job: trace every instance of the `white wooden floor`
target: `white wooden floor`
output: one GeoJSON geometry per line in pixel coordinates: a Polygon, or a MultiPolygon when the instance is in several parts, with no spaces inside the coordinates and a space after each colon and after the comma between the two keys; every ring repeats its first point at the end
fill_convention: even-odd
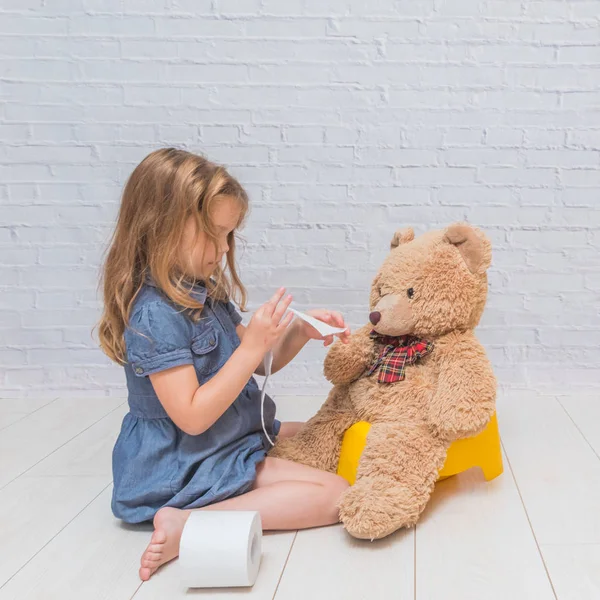
{"type": "MultiPolygon", "coordinates": [[[[353,540],[339,527],[266,536],[260,576],[253,590],[183,590],[179,582],[176,562],[166,567],[149,582],[142,585],[137,576],[138,562],[151,530],[123,527],[111,515],[109,503],[111,491],[110,454],[126,406],[116,399],[0,400],[0,600],[106,599],[124,600],[173,599],[196,595],[220,599],[239,598],[291,600],[318,599],[521,600],[600,600],[600,399],[596,396],[562,397],[539,396],[530,392],[513,392],[499,401],[498,411],[505,454],[505,475],[487,484],[476,469],[438,484],[433,498],[418,527],[374,544],[353,540]]],[[[302,399],[280,403],[280,416],[286,419],[305,419],[315,409],[315,402],[302,399]]]]}

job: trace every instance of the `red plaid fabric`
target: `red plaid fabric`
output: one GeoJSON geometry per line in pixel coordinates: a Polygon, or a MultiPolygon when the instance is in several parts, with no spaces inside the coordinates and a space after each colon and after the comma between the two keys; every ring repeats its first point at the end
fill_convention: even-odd
{"type": "Polygon", "coordinates": [[[378,357],[367,373],[368,377],[379,370],[378,379],[379,383],[393,383],[405,379],[405,369],[407,365],[414,364],[419,359],[432,352],[435,345],[431,342],[407,335],[398,337],[384,336],[372,330],[370,337],[382,346],[378,357]]]}

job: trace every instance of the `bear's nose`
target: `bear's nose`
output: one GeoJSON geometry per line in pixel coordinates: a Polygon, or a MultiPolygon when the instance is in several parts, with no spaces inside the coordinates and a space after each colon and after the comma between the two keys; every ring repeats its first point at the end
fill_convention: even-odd
{"type": "Polygon", "coordinates": [[[369,318],[370,322],[374,325],[377,325],[381,318],[381,313],[377,311],[370,313],[369,318]]]}

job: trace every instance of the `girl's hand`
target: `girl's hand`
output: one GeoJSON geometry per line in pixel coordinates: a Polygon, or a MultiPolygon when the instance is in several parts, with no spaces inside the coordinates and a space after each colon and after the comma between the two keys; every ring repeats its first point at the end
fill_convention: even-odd
{"type": "MultiPolygon", "coordinates": [[[[322,309],[307,311],[307,314],[334,327],[346,328],[347,330],[337,335],[345,345],[348,343],[350,338],[350,329],[345,324],[343,316],[339,312],[322,309]]],[[[313,327],[305,321],[301,321],[300,325],[302,329],[303,334],[310,339],[320,340],[324,341],[324,346],[327,347],[333,343],[335,335],[323,336],[313,327]]]]}
{"type": "Polygon", "coordinates": [[[259,350],[263,354],[271,350],[278,340],[286,330],[293,318],[293,313],[290,313],[282,320],[284,314],[292,301],[292,297],[290,294],[282,301],[285,292],[285,288],[280,288],[272,298],[255,312],[246,329],[243,338],[243,344],[252,349],[259,350]]]}

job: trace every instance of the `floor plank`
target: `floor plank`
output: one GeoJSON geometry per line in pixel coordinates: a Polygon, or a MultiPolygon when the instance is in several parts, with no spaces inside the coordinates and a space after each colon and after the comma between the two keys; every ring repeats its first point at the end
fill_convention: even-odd
{"type": "Polygon", "coordinates": [[[540,545],[557,544],[600,543],[600,462],[597,456],[557,400],[551,397],[525,397],[512,396],[503,399],[503,410],[499,411],[500,430],[504,446],[537,539],[540,545]]]}
{"type": "Polygon", "coordinates": [[[558,600],[598,600],[600,596],[600,544],[583,544],[581,545],[548,545],[542,546],[542,552],[557,594],[558,600]]]}
{"type": "Polygon", "coordinates": [[[386,539],[375,542],[357,540],[348,535],[341,526],[302,531],[298,533],[276,595],[276,600],[329,600],[333,598],[351,598],[355,600],[370,600],[376,598],[394,598],[401,600],[414,599],[414,530],[400,531],[386,539]]]}
{"type": "Polygon", "coordinates": [[[584,396],[558,398],[559,401],[567,412],[595,452],[600,458],[600,394],[595,396],[588,395],[584,396]]]}
{"type": "Polygon", "coordinates": [[[553,600],[554,595],[512,475],[508,469],[499,478],[487,483],[478,469],[473,469],[437,484],[434,494],[416,530],[416,599],[421,600],[481,600],[497,600],[534,598],[538,600],[553,600]]]}
{"type": "Polygon", "coordinates": [[[128,410],[126,404],[122,404],[87,429],[41,461],[28,471],[27,475],[42,477],[73,476],[102,476],[108,479],[107,484],[112,476],[112,452],[115,441],[119,433],[123,417],[128,410]]]}
{"type": "Polygon", "coordinates": [[[6,399],[0,398],[0,430],[5,428],[22,419],[33,412],[56,400],[52,398],[38,399],[6,399]]]}
{"type": "Polygon", "coordinates": [[[253,600],[272,600],[287,559],[287,558],[296,533],[284,533],[268,534],[263,537],[262,559],[258,578],[253,588],[221,589],[186,589],[182,587],[177,560],[162,568],[151,580],[144,584],[136,594],[133,600],[162,600],[166,598],[173,600],[197,596],[219,600],[231,600],[241,595],[253,600]]]}
{"type": "Polygon", "coordinates": [[[113,486],[109,486],[83,511],[10,580],[0,591],[0,600],[129,600],[139,587],[138,570],[140,557],[149,539],[150,531],[147,527],[130,529],[121,526],[110,514],[110,498],[113,486]]]}
{"type": "Polygon", "coordinates": [[[15,412],[11,413],[4,414],[0,413],[0,430],[4,429],[28,416],[29,413],[24,413],[15,412]]]}
{"type": "Polygon", "coordinates": [[[116,408],[122,403],[121,399],[102,398],[85,400],[81,399],[61,399],[51,403],[30,414],[25,418],[0,431],[0,489],[88,427],[116,408]]]}
{"type": "Polygon", "coordinates": [[[0,491],[0,537],[3,547],[11,551],[3,552],[0,564],[0,586],[3,585],[107,486],[108,482],[105,477],[78,478],[68,477],[43,478],[23,476],[17,479],[0,491]]]}

